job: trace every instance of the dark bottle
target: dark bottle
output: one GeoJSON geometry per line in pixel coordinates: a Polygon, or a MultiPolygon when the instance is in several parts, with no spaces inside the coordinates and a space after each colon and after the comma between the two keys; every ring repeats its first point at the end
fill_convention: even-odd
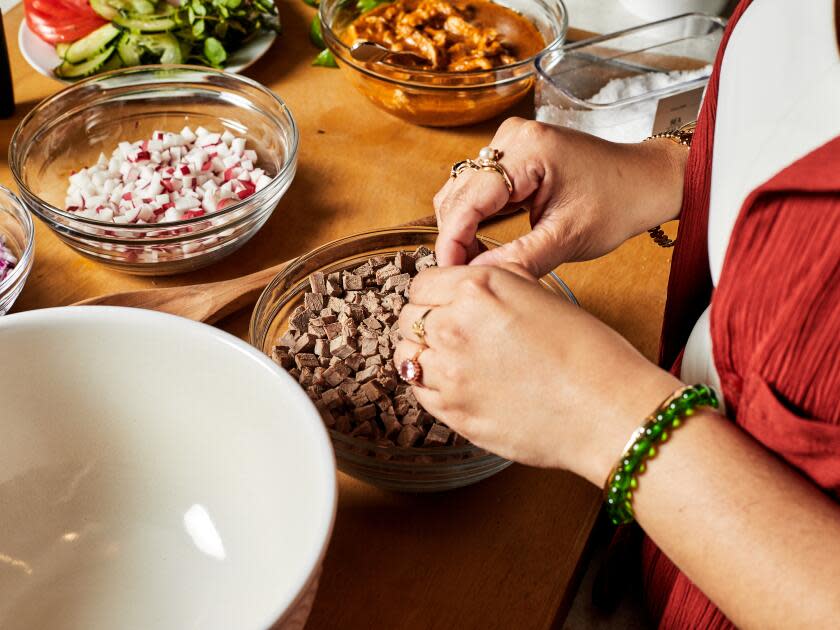
{"type": "Polygon", "coordinates": [[[2,12],[0,12],[0,118],[8,118],[13,115],[15,107],[10,64],[10,61],[6,44],[2,18],[2,12]]]}

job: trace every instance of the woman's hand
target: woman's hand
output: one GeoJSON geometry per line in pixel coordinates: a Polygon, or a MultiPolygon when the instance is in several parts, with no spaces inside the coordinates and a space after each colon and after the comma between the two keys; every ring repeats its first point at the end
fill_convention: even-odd
{"type": "Polygon", "coordinates": [[[548,292],[520,268],[501,269],[482,265],[427,269],[412,281],[411,302],[403,308],[399,323],[405,338],[397,348],[395,359],[397,365],[423,348],[411,332],[411,324],[432,308],[425,321],[427,347],[418,357],[423,370],[423,387],[415,387],[416,398],[429,412],[481,447],[526,464],[569,469],[601,486],[632,432],[681,383],[645,359],[617,333],[581,309],[548,292]]]}
{"type": "Polygon", "coordinates": [[[519,264],[535,276],[543,275],[563,262],[595,258],[612,250],[631,237],[677,216],[682,202],[684,169],[687,149],[666,139],[637,144],[616,144],[576,131],[512,117],[501,125],[490,146],[503,152],[500,162],[510,176],[515,192],[510,196],[502,178],[492,171],[465,170],[455,179],[449,179],[434,199],[440,234],[435,248],[441,266],[463,264],[475,258],[475,263],[496,265],[505,262],[519,264]],[[494,250],[479,255],[475,236],[479,222],[507,208],[529,206],[533,230],[521,238],[494,250]]]}

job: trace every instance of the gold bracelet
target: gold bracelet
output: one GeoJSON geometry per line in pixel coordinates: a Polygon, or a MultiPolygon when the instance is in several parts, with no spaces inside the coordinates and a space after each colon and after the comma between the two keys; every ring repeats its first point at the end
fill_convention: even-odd
{"type": "MultiPolygon", "coordinates": [[[[652,135],[644,140],[646,141],[659,138],[668,139],[683,146],[690,147],[692,142],[694,133],[696,129],[696,121],[685,124],[677,129],[670,130],[652,135]]],[[[657,245],[664,248],[669,248],[675,246],[675,240],[672,240],[661,228],[661,224],[649,229],[648,233],[657,245]]]]}

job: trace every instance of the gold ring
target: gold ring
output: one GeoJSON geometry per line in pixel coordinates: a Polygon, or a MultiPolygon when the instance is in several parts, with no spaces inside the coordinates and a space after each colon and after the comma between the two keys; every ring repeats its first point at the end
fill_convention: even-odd
{"type": "Polygon", "coordinates": [[[413,358],[402,361],[398,370],[400,378],[409,384],[422,387],[423,368],[419,362],[419,357],[426,348],[424,347],[415,353],[413,358]]]}
{"type": "Polygon", "coordinates": [[[476,170],[480,170],[481,167],[474,160],[470,159],[466,159],[455,163],[452,167],[450,173],[450,177],[455,180],[463,171],[467,169],[476,170]]]}
{"type": "Polygon", "coordinates": [[[481,170],[497,172],[503,179],[509,195],[513,195],[513,184],[508,174],[499,161],[504,156],[503,152],[488,146],[481,149],[478,158],[475,162],[481,170]]]}
{"type": "Polygon", "coordinates": [[[411,329],[413,334],[420,339],[421,342],[425,342],[425,337],[426,333],[425,328],[425,319],[433,309],[429,308],[413,323],[411,329]]]}
{"type": "Polygon", "coordinates": [[[510,196],[512,196],[514,187],[512,181],[504,168],[498,161],[504,156],[502,152],[491,147],[485,147],[480,150],[477,160],[470,159],[462,160],[453,165],[450,172],[450,177],[455,180],[464,170],[489,171],[498,173],[502,178],[510,196]]]}

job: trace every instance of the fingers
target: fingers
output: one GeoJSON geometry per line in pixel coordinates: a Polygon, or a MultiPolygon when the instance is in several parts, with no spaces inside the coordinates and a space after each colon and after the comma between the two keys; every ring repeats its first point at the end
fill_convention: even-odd
{"type": "Polygon", "coordinates": [[[443,373],[441,367],[439,354],[431,348],[404,338],[395,348],[394,363],[398,369],[404,361],[417,358],[422,370],[420,381],[420,386],[415,388],[425,388],[438,391],[443,383],[443,373]]]}
{"type": "Polygon", "coordinates": [[[435,309],[426,305],[421,305],[409,303],[404,305],[400,313],[398,325],[401,333],[404,338],[409,339],[417,343],[427,343],[429,340],[429,331],[432,327],[430,320],[435,309]],[[419,337],[413,330],[414,324],[422,319],[426,335],[424,339],[419,337]]]}
{"type": "Polygon", "coordinates": [[[424,305],[428,307],[445,305],[452,302],[459,292],[459,288],[466,279],[483,277],[488,271],[478,267],[458,266],[456,267],[431,267],[424,270],[413,279],[410,288],[410,302],[416,305],[424,305]]]}
{"type": "Polygon", "coordinates": [[[501,125],[490,145],[503,153],[499,163],[506,171],[513,185],[513,195],[509,193],[503,177],[498,172],[465,170],[457,178],[449,180],[435,198],[435,207],[440,233],[435,247],[440,266],[464,264],[476,253],[476,232],[480,222],[506,208],[510,202],[520,202],[531,196],[540,185],[545,171],[533,157],[539,150],[538,144],[544,133],[539,123],[512,118],[501,125]]]}
{"type": "Polygon", "coordinates": [[[444,402],[444,397],[439,391],[424,387],[415,387],[412,388],[415,397],[423,408],[436,419],[447,424],[452,428],[454,428],[451,423],[450,416],[444,402]]]}
{"type": "Polygon", "coordinates": [[[504,262],[498,265],[499,268],[510,272],[517,276],[534,283],[539,283],[539,278],[530,272],[524,267],[515,263],[504,262]]]}
{"type": "Polygon", "coordinates": [[[498,266],[513,265],[524,269],[532,276],[538,278],[553,270],[555,266],[554,262],[558,257],[554,239],[548,229],[538,228],[513,241],[480,254],[471,261],[471,266],[498,266]]]}
{"type": "Polygon", "coordinates": [[[436,212],[438,219],[439,234],[436,245],[437,261],[443,266],[464,264],[477,253],[476,233],[480,222],[493,215],[506,206],[509,199],[509,195],[503,180],[498,174],[484,171],[465,170],[455,179],[450,179],[435,201],[436,212]]]}

